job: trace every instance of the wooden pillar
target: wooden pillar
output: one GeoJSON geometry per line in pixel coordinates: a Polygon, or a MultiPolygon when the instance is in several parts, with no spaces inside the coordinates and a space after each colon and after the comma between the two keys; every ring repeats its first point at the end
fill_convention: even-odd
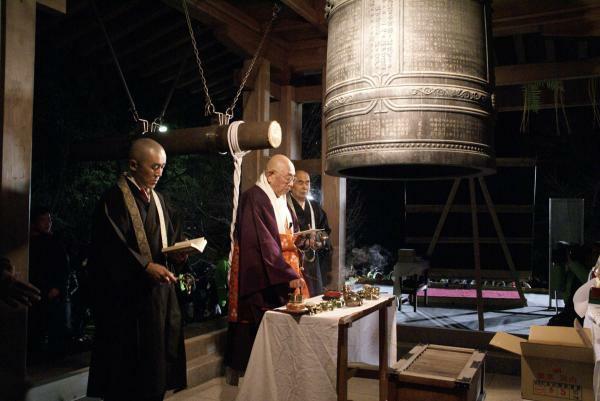
{"type": "Polygon", "coordinates": [[[302,104],[297,104],[294,100],[294,93],[295,91],[293,86],[281,86],[281,95],[280,101],[271,103],[271,118],[277,120],[281,126],[282,130],[282,142],[279,148],[272,150],[270,154],[284,154],[292,160],[298,160],[302,158],[302,104]]]}
{"type": "MultiPolygon", "coordinates": [[[[254,68],[258,69],[252,92],[244,94],[243,101],[243,120],[247,122],[252,121],[270,121],[270,61],[258,59],[254,68]]],[[[268,154],[268,150],[256,150],[248,154],[244,157],[242,166],[241,189],[241,193],[253,186],[264,168],[268,154]]]]}
{"type": "Polygon", "coordinates": [[[331,281],[328,285],[332,288],[336,288],[341,289],[345,279],[345,259],[346,249],[345,245],[346,205],[346,179],[330,176],[323,171],[321,180],[322,192],[322,206],[327,215],[329,224],[331,228],[330,238],[333,248],[332,258],[331,281]]]}
{"type": "MultiPolygon", "coordinates": [[[[327,284],[330,288],[336,288],[341,289],[345,280],[345,259],[346,249],[345,245],[346,225],[346,179],[327,175],[325,172],[325,163],[327,136],[325,128],[325,119],[322,115],[322,148],[321,159],[322,157],[321,170],[322,206],[327,215],[329,224],[332,230],[330,236],[333,249],[331,264],[332,264],[331,273],[331,282],[327,284]]],[[[325,67],[322,76],[325,77],[325,67]]]]}
{"type": "MultiPolygon", "coordinates": [[[[1,173],[0,180],[0,253],[8,257],[14,266],[16,276],[21,279],[28,279],[28,257],[29,211],[32,147],[32,131],[36,4],[36,0],[1,1],[1,56],[0,82],[2,94],[0,156],[1,173]]],[[[27,314],[25,309],[14,310],[1,305],[0,310],[0,372],[0,399],[18,399],[24,388],[26,372],[27,314]]]]}

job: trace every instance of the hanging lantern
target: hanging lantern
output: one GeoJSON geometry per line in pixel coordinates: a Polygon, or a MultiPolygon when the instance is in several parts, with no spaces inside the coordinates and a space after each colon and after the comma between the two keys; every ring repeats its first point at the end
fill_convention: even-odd
{"type": "Polygon", "coordinates": [[[354,178],[417,180],[485,175],[495,172],[495,157],[493,146],[491,91],[493,87],[493,69],[490,65],[490,1],[477,0],[327,0],[328,26],[327,61],[325,79],[326,91],[323,109],[327,137],[326,170],[329,174],[354,178]]]}

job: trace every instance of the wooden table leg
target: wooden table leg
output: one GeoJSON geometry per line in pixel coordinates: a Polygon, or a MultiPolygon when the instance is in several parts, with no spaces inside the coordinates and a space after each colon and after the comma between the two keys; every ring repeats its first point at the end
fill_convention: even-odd
{"type": "Polygon", "coordinates": [[[383,306],[379,311],[379,401],[387,401],[388,385],[388,360],[389,358],[388,353],[387,330],[387,307],[383,306]]]}
{"type": "Polygon", "coordinates": [[[347,401],[348,394],[347,392],[348,370],[348,325],[344,324],[340,324],[338,327],[338,334],[337,377],[337,392],[338,394],[337,401],[347,401]]]}

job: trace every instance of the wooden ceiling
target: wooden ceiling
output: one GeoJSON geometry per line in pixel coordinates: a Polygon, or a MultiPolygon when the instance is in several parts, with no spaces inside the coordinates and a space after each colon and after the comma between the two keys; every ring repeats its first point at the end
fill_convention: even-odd
{"type": "MultiPolygon", "coordinates": [[[[600,76],[600,0],[493,0],[493,23],[497,86],[508,88],[499,90],[499,99],[510,99],[515,87],[531,81],[552,79],[577,80],[600,76]]],[[[183,59],[189,59],[176,88],[201,97],[202,87],[196,64],[192,58],[192,49],[180,0],[96,0],[127,79],[149,85],[172,85],[183,59]]],[[[273,2],[266,0],[187,0],[191,14],[211,96],[218,101],[231,100],[238,84],[242,63],[254,54],[266,25],[272,16],[273,2]]],[[[272,64],[273,95],[277,97],[278,86],[291,84],[298,87],[298,101],[318,101],[320,97],[321,71],[325,59],[327,30],[324,14],[325,0],[280,0],[281,11],[267,40],[263,54],[272,64]]],[[[98,68],[111,68],[112,60],[88,0],[70,0],[67,5],[67,15],[53,14],[38,20],[38,34],[48,37],[60,48],[67,48],[84,58],[91,59],[98,68]]],[[[506,107],[514,107],[508,100],[506,107]]]]}

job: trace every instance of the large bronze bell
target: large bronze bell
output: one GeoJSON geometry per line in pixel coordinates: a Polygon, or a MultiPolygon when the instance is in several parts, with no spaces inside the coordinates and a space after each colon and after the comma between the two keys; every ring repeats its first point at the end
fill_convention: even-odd
{"type": "Polygon", "coordinates": [[[495,172],[495,156],[493,148],[492,107],[493,69],[490,65],[490,4],[484,0],[327,0],[328,38],[325,84],[326,92],[323,108],[327,137],[326,170],[329,174],[354,178],[415,180],[484,175],[495,172]]]}

